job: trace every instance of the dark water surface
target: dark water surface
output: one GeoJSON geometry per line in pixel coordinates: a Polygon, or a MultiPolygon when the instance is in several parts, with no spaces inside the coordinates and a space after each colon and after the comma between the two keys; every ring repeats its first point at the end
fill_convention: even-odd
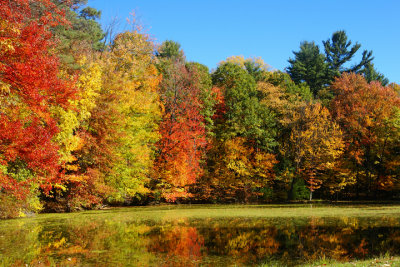
{"type": "Polygon", "coordinates": [[[317,261],[324,258],[346,261],[356,259],[372,258],[383,254],[400,255],[400,206],[359,206],[343,207],[321,206],[274,206],[270,205],[246,206],[233,206],[172,206],[116,209],[65,214],[45,214],[30,218],[0,221],[0,266],[249,266],[271,263],[281,266],[290,266],[317,261]]]}

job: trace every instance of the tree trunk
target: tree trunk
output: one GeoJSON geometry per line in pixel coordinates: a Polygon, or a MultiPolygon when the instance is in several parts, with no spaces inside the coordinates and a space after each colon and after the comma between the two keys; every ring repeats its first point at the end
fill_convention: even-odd
{"type": "Polygon", "coordinates": [[[309,200],[312,201],[312,195],[313,191],[310,190],[310,196],[309,200]]]}

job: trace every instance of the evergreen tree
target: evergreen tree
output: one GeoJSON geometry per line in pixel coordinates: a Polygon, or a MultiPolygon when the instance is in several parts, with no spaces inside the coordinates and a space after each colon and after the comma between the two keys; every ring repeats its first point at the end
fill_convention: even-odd
{"type": "Polygon", "coordinates": [[[355,45],[351,46],[352,42],[348,38],[345,31],[337,31],[332,34],[332,38],[327,40],[328,41],[323,41],[324,49],[325,47],[326,61],[329,66],[329,77],[332,82],[334,77],[340,76],[341,73],[346,72],[358,72],[367,65],[371,63],[374,58],[372,56],[372,51],[364,50],[362,54],[362,58],[360,62],[349,68],[347,68],[344,66],[347,62],[351,61],[354,56],[361,46],[357,41],[355,45]]]}
{"type": "Polygon", "coordinates": [[[320,51],[318,46],[313,42],[308,42],[306,41],[301,43],[299,52],[293,52],[296,58],[287,60],[291,65],[287,69],[287,71],[291,77],[294,82],[298,84],[305,81],[315,95],[328,83],[327,76],[328,69],[328,65],[325,61],[326,59],[324,55],[320,51]]]}
{"type": "Polygon", "coordinates": [[[388,85],[389,84],[389,80],[382,74],[378,72],[375,68],[373,63],[369,63],[364,67],[362,71],[359,72],[361,73],[368,82],[374,81],[378,81],[384,86],[388,85]]]}
{"type": "Polygon", "coordinates": [[[309,42],[305,41],[301,43],[299,52],[294,52],[295,58],[291,58],[287,61],[291,64],[286,70],[297,85],[302,82],[306,82],[315,96],[319,98],[324,103],[329,102],[334,96],[332,92],[326,87],[333,82],[335,77],[339,77],[343,72],[353,72],[363,74],[368,81],[378,80],[385,86],[389,81],[383,75],[375,70],[372,63],[373,58],[372,51],[363,50],[361,61],[348,68],[346,64],[351,62],[361,45],[357,42],[353,45],[347,36],[345,31],[337,31],[333,33],[331,38],[323,42],[325,54],[320,53],[319,47],[313,42],[309,42]]]}
{"type": "Polygon", "coordinates": [[[87,0],[77,0],[69,2],[58,0],[53,0],[60,8],[65,9],[66,17],[71,24],[68,26],[62,25],[56,26],[53,30],[55,37],[59,40],[58,53],[64,64],[75,69],[81,67],[76,62],[76,57],[85,54],[91,53],[93,51],[103,51],[106,45],[102,41],[105,35],[100,25],[97,20],[101,18],[101,11],[95,9],[90,7],[82,7],[87,4],[87,0]]]}

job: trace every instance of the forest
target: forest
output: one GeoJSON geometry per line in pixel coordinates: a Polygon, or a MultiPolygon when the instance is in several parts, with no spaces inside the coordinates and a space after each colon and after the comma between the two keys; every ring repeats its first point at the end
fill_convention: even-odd
{"type": "Polygon", "coordinates": [[[329,34],[319,45],[313,41],[304,41],[294,51],[284,71],[275,70],[260,58],[229,57],[212,70],[200,63],[187,61],[179,43],[171,40],[159,44],[131,17],[130,30],[118,33],[111,27],[104,30],[98,22],[102,11],[86,6],[86,0],[0,0],[0,218],[11,218],[39,212],[63,212],[101,208],[107,205],[152,205],[162,203],[257,203],[320,199],[327,200],[394,200],[400,198],[400,85],[391,82],[375,68],[372,51],[362,50],[359,42],[352,42],[343,29],[329,34]]]}

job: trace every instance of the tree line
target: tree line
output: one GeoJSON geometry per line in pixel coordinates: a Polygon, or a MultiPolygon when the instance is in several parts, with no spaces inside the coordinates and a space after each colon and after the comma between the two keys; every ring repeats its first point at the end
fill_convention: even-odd
{"type": "Polygon", "coordinates": [[[130,30],[113,35],[111,31],[104,32],[98,22],[102,12],[87,6],[84,0],[65,1],[60,0],[0,0],[0,217],[14,217],[44,209],[48,211],[71,211],[104,205],[196,202],[202,203],[259,202],[311,199],[313,194],[322,199],[379,199],[398,198],[400,191],[400,85],[391,82],[374,68],[372,51],[362,51],[360,63],[348,66],[362,45],[350,42],[345,31],[337,31],[323,44],[324,52],[313,42],[302,42],[285,72],[273,70],[260,58],[229,57],[211,72],[205,65],[187,61],[178,42],[166,41],[159,45],[135,23],[130,30]]]}

